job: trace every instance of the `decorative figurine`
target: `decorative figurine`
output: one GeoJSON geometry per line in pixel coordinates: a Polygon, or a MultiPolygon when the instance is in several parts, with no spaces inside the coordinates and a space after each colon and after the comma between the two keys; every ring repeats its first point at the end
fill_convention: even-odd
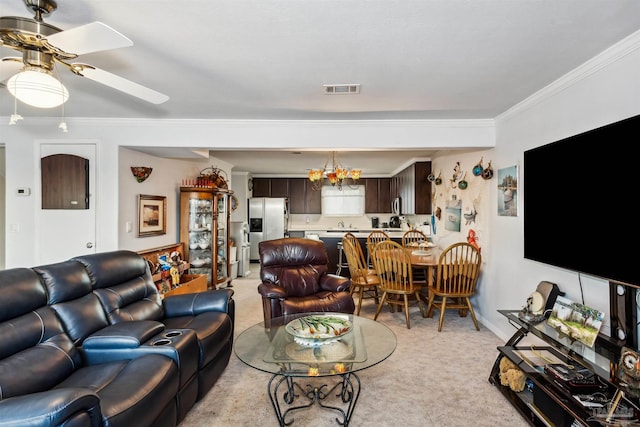
{"type": "Polygon", "coordinates": [[[478,244],[477,241],[477,239],[475,231],[472,229],[470,229],[468,233],[467,240],[470,244],[478,249],[478,251],[481,251],[481,249],[478,244]]]}

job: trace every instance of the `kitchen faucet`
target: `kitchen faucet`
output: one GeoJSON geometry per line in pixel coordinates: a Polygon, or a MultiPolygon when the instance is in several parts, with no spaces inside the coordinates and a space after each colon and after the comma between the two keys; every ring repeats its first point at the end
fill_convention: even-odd
{"type": "Polygon", "coordinates": [[[344,223],[343,221],[339,221],[338,223],[338,227],[344,228],[344,223]]]}

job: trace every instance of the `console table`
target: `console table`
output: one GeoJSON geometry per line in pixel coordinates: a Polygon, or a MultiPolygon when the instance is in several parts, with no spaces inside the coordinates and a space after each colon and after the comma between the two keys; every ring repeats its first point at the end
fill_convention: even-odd
{"type": "Polygon", "coordinates": [[[619,425],[605,423],[606,419],[624,421],[640,420],[640,401],[638,392],[634,393],[619,382],[615,374],[623,343],[599,333],[595,346],[589,347],[560,333],[544,321],[536,323],[523,320],[519,316],[519,310],[498,310],[516,329],[514,335],[502,346],[498,347],[499,354],[491,371],[489,379],[532,426],[557,427],[619,425]],[[602,399],[598,407],[586,402],[590,395],[570,391],[545,373],[544,365],[553,359],[578,367],[583,367],[595,374],[603,389],[593,394],[602,399]],[[507,386],[500,385],[500,362],[505,356],[526,374],[527,386],[524,391],[515,393],[507,386]],[[530,334],[541,339],[547,345],[537,346],[519,344],[521,340],[530,334]],[[583,401],[575,396],[581,396],[583,401]]]}

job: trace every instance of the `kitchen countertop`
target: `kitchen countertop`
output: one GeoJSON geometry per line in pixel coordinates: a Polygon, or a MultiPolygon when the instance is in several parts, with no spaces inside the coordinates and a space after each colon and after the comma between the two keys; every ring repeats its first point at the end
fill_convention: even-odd
{"type": "MultiPolygon", "coordinates": [[[[313,234],[317,234],[319,238],[342,238],[347,232],[351,232],[358,238],[366,238],[374,229],[369,228],[369,229],[362,228],[354,229],[330,229],[314,230],[306,230],[306,235],[313,234]]],[[[381,229],[379,228],[374,230],[379,230],[383,231],[388,234],[390,238],[401,238],[404,233],[405,232],[398,228],[394,229],[381,229]]]]}

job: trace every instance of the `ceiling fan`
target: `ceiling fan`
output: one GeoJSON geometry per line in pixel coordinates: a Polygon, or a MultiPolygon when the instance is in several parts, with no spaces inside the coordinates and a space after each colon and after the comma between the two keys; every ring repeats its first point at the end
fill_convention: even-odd
{"type": "MultiPolygon", "coordinates": [[[[80,55],[134,45],[132,41],[117,31],[100,22],[94,22],[64,31],[43,21],[43,15],[47,15],[58,9],[55,0],[23,0],[27,8],[35,13],[33,18],[16,17],[12,16],[0,17],[0,46],[11,48],[22,52],[22,57],[5,57],[0,60],[0,83],[8,79],[7,88],[19,99],[12,90],[17,87],[17,76],[28,73],[37,78],[54,79],[58,86],[47,90],[56,92],[54,105],[35,105],[42,108],[48,108],[63,104],[69,96],[67,90],[54,76],[56,64],[66,67],[75,75],[84,77],[154,104],[160,104],[168,100],[168,96],[88,64],[72,62],[80,55]]],[[[33,87],[27,86],[23,83],[25,90],[33,87]]],[[[38,90],[46,90],[39,86],[38,90]]]]}

